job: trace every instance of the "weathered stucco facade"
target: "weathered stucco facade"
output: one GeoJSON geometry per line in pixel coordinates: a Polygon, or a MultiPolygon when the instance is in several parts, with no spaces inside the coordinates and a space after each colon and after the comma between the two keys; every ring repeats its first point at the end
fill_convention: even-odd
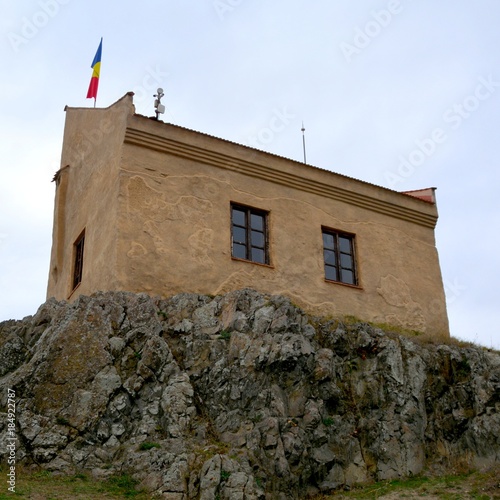
{"type": "Polygon", "coordinates": [[[108,109],[67,108],[61,169],[56,175],[56,193],[52,252],[47,296],[72,300],[82,294],[87,295],[99,290],[123,290],[168,296],[182,292],[217,294],[248,286],[266,293],[287,295],[309,312],[335,316],[350,315],[368,321],[392,324],[441,336],[449,335],[444,292],[434,234],[437,212],[432,189],[411,195],[400,193],[203,134],[133,114],[133,94],[129,93],[108,109]],[[356,276],[351,285],[326,278],[324,265],[332,252],[324,248],[324,231],[345,236],[352,244],[351,254],[337,256],[355,261],[356,276]],[[235,242],[239,231],[248,230],[248,238],[265,235],[266,259],[261,263],[236,257],[235,242]],[[266,227],[260,235],[253,227],[235,229],[232,213],[234,206],[257,210],[265,219],[266,227]],[[84,260],[80,275],[75,279],[75,251],[84,260]],[[84,235],[84,246],[77,247],[84,235]]]}

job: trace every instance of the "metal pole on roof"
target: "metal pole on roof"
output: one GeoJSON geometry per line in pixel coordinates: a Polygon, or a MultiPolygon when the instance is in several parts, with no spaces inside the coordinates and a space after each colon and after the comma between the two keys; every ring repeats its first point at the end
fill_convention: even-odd
{"type": "Polygon", "coordinates": [[[306,165],[306,154],[305,137],[305,131],[304,124],[302,121],[302,129],[301,127],[303,142],[303,150],[304,162],[306,165]]]}
{"type": "Polygon", "coordinates": [[[158,88],[157,90],[157,94],[154,95],[155,99],[154,104],[156,116],[156,120],[159,120],[159,115],[165,112],[165,106],[161,103],[161,99],[164,95],[163,89],[162,88],[158,88]]]}

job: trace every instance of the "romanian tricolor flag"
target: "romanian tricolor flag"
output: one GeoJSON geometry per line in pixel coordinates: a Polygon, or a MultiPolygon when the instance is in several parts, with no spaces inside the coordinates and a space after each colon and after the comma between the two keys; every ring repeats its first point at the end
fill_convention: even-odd
{"type": "Polygon", "coordinates": [[[96,99],[97,95],[98,87],[100,72],[101,61],[102,47],[102,37],[99,46],[93,61],[91,65],[93,71],[87,94],[87,98],[92,98],[96,99]]]}

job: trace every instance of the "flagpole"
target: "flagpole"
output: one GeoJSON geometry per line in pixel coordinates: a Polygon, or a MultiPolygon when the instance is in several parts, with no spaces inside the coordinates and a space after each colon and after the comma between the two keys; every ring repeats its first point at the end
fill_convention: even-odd
{"type": "Polygon", "coordinates": [[[304,164],[306,164],[306,153],[305,136],[305,129],[303,121],[302,124],[302,129],[301,127],[303,143],[303,148],[304,164]]]}
{"type": "Polygon", "coordinates": [[[94,97],[94,108],[96,108],[96,97],[94,97]]]}

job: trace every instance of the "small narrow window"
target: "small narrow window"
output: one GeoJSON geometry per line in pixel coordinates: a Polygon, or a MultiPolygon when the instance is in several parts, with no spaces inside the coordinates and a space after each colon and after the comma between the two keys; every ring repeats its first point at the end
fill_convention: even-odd
{"type": "Polygon", "coordinates": [[[83,268],[84,244],[85,238],[85,231],[79,237],[74,244],[74,262],[73,281],[73,285],[72,289],[74,289],[80,284],[82,280],[83,268]]]}
{"type": "Polygon", "coordinates": [[[267,235],[267,212],[252,208],[238,205],[231,205],[232,237],[232,257],[262,264],[269,264],[268,240],[267,235]]]}
{"type": "Polygon", "coordinates": [[[353,285],[358,285],[355,260],[354,235],[327,229],[322,229],[324,258],[325,276],[326,280],[338,282],[353,285]]]}

